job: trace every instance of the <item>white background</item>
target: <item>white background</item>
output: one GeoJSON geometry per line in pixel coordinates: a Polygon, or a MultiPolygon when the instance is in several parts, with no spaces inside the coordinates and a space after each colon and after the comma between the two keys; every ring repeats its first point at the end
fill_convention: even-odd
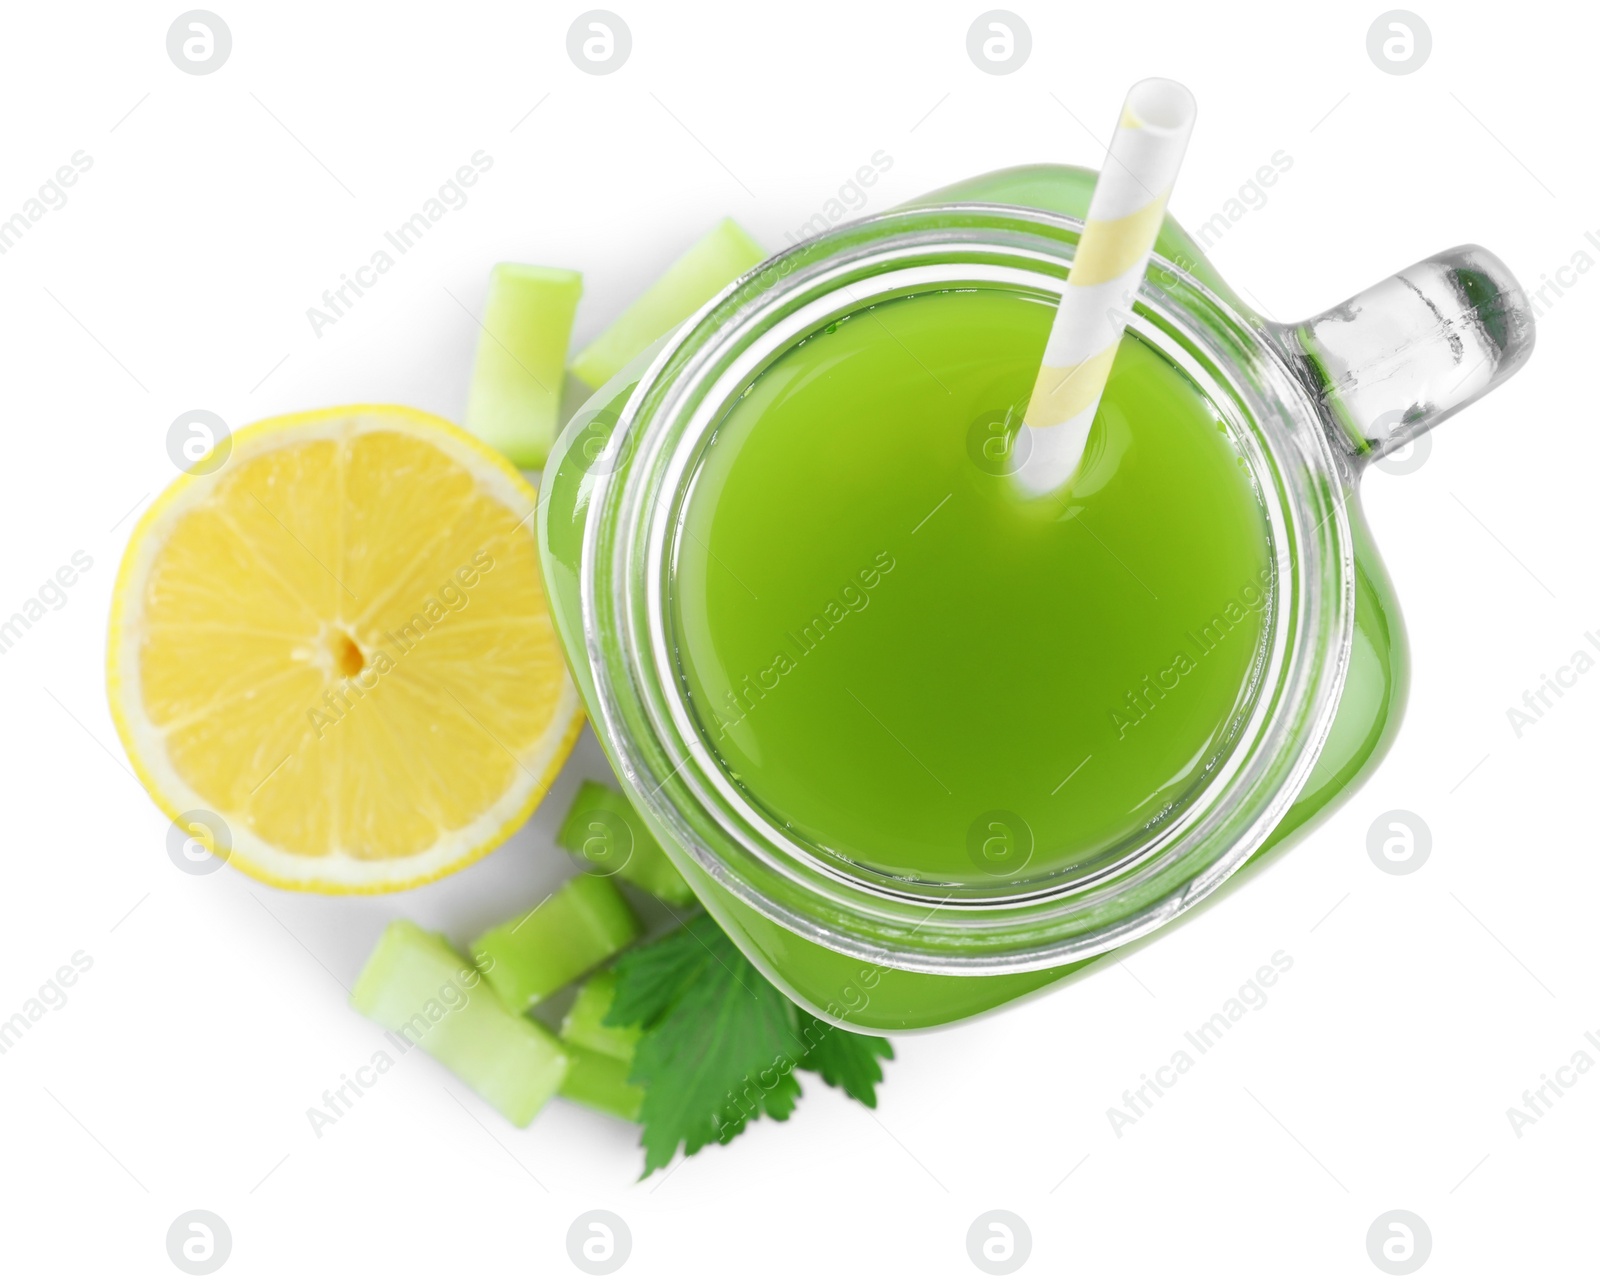
{"type": "Polygon", "coordinates": [[[6,841],[0,867],[0,1015],[10,1013],[80,948],[94,966],[0,1062],[0,1274],[9,1282],[178,1282],[163,1241],[175,1215],[204,1207],[227,1220],[235,1247],[217,1282],[584,1282],[563,1249],[574,1216],[605,1207],[631,1226],[634,1281],[983,1281],[963,1248],[973,1217],[1003,1207],[1028,1222],[1034,1250],[1018,1281],[1340,1283],[1384,1280],[1364,1250],[1368,1225],[1391,1207],[1417,1212],[1434,1235],[1427,1280],[1476,1284],[1591,1277],[1600,1069],[1587,1074],[1518,1139],[1505,1111],[1600,1029],[1592,915],[1600,890],[1587,808],[1594,794],[1600,670],[1519,739],[1504,712],[1600,630],[1594,558],[1598,447],[1592,399],[1600,271],[1546,309],[1532,363],[1505,388],[1443,427],[1417,473],[1368,476],[1363,494],[1411,629],[1416,674],[1404,731],[1376,778],[1300,846],[1175,932],[1049,997],[960,1029],[901,1039],[875,1115],[809,1080],[800,1111],[640,1185],[633,1129],[559,1101],[519,1133],[425,1058],[408,1059],[319,1140],[305,1113],[381,1040],[344,995],[384,921],[402,914],[468,937],[566,876],[550,836],[580,778],[604,771],[590,735],[533,822],[502,851],[438,886],[402,896],[343,901],[271,891],[230,870],[197,880],[166,859],[167,824],[129,774],[105,706],[102,652],[109,597],[131,514],[173,478],[164,435],[180,411],[209,407],[231,424],[329,403],[392,400],[460,416],[487,268],[501,258],[582,269],[581,344],[715,219],[731,214],[774,250],[880,149],[894,159],[863,213],[988,169],[1045,159],[1094,164],[1127,85],[1151,73],[1183,79],[1202,111],[1172,211],[1197,228],[1281,148],[1293,167],[1212,252],[1223,274],[1283,321],[1315,312],[1436,249],[1478,240],[1536,286],[1600,231],[1591,92],[1597,18],[1583,5],[1428,4],[1432,57],[1412,75],[1386,75],[1367,57],[1366,34],[1382,5],[1016,5],[1033,30],[1032,58],[1014,75],[983,74],[965,51],[981,3],[614,3],[633,31],[632,58],[613,76],[585,75],[567,58],[566,31],[582,5],[212,3],[232,28],[230,61],[206,77],[178,72],[164,44],[180,5],[14,6],[0,48],[0,219],[17,209],[79,148],[93,167],[0,261],[0,394],[7,458],[0,515],[0,617],[15,611],[77,549],[94,568],[0,663],[6,841]],[[1119,1140],[1106,1112],[1279,948],[1295,961],[1269,998],[1119,1140]],[[344,318],[316,339],[305,313],[479,148],[495,161],[476,189],[344,318]],[[1397,878],[1368,860],[1367,827],[1391,807],[1423,816],[1435,843],[1421,871],[1397,878]]]}

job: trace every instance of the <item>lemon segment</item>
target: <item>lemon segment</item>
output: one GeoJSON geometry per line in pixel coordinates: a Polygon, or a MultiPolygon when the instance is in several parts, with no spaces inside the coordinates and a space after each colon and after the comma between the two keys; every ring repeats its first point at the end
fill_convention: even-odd
{"type": "Polygon", "coordinates": [[[125,554],[114,595],[107,675],[113,717],[136,770],[156,801],[174,818],[198,809],[220,814],[228,826],[231,863],[271,884],[330,892],[375,892],[410,887],[457,869],[499,843],[525,819],[558,771],[582,723],[578,697],[561,657],[543,591],[531,522],[536,494],[503,459],[445,421],[405,407],[348,407],[270,420],[237,432],[222,469],[178,479],[142,519],[125,554]]]}

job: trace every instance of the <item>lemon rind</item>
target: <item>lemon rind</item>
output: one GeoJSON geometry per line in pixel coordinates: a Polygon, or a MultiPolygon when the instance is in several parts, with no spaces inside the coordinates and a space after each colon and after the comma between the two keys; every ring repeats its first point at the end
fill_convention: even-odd
{"type": "MultiPolygon", "coordinates": [[[[518,781],[468,826],[446,834],[420,854],[369,860],[342,853],[314,856],[289,853],[228,818],[233,835],[228,863],[261,882],[283,889],[332,894],[379,894],[415,888],[467,867],[504,842],[526,822],[560,772],[582,728],[585,717],[575,685],[563,667],[554,715],[536,743],[514,750],[519,765],[540,765],[533,783],[518,781]]],[[[159,808],[173,821],[190,810],[214,808],[170,764],[159,730],[144,716],[137,653],[141,632],[128,616],[130,604],[142,590],[165,535],[181,516],[212,493],[224,471],[184,475],[176,479],[136,523],[120,564],[112,595],[107,654],[107,691],[112,719],[136,776],[159,808]]],[[[530,518],[538,502],[537,493],[511,464],[446,419],[409,407],[384,404],[355,404],[270,418],[242,428],[231,437],[229,464],[258,455],[281,443],[298,443],[383,429],[420,427],[513,514],[525,507],[530,518]]]]}

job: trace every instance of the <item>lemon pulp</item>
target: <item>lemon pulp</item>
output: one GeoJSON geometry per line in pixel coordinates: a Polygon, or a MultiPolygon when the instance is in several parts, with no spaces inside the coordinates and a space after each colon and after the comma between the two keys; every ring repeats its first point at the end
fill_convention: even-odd
{"type": "Polygon", "coordinates": [[[582,718],[547,612],[532,529],[533,492],[507,463],[448,423],[405,408],[342,408],[263,423],[234,435],[226,464],[212,474],[181,477],[144,517],[123,560],[113,612],[110,677],[113,712],[136,768],[158,802],[182,822],[195,809],[222,816],[233,863],[271,883],[332,890],[399,888],[434,878],[482,853],[521,822],[559,768],[582,718]]]}

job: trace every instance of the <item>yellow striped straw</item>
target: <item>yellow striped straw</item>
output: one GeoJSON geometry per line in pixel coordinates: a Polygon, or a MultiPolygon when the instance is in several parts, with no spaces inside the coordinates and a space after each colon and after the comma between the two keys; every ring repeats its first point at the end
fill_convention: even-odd
{"type": "Polygon", "coordinates": [[[1045,348],[1044,358],[1014,450],[1026,454],[1014,476],[1031,495],[1046,495],[1064,486],[1076,470],[1183,158],[1196,116],[1194,96],[1178,82],[1159,78],[1140,81],[1129,92],[1089,204],[1085,225],[1045,348]]]}

